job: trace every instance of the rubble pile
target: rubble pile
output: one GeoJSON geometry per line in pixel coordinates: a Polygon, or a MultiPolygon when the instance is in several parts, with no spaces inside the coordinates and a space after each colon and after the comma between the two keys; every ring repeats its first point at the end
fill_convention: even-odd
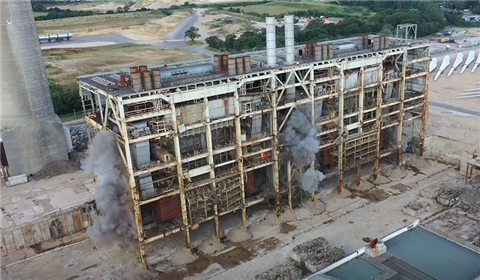
{"type": "Polygon", "coordinates": [[[315,272],[339,260],[345,256],[345,252],[342,248],[338,247],[333,247],[326,252],[316,255],[313,256],[306,261],[305,262],[305,267],[311,271],[311,272],[315,272]]]}
{"type": "Polygon", "coordinates": [[[314,255],[318,255],[326,253],[330,249],[329,243],[326,239],[322,237],[318,237],[318,238],[305,242],[293,248],[290,252],[290,257],[295,261],[301,264],[314,255]]]}
{"type": "Polygon", "coordinates": [[[301,279],[302,275],[300,268],[296,267],[296,266],[288,264],[283,264],[285,265],[280,265],[273,268],[269,270],[255,276],[255,280],[279,280],[277,279],[286,280],[294,280],[301,279]]]}
{"type": "Polygon", "coordinates": [[[476,187],[463,187],[461,188],[449,189],[445,191],[437,197],[437,201],[442,204],[451,206],[458,203],[459,207],[470,213],[480,213],[480,188],[476,187]]]}
{"type": "Polygon", "coordinates": [[[417,211],[423,208],[424,206],[423,204],[417,201],[413,201],[411,202],[406,206],[412,209],[417,211]]]}
{"type": "MultiPolygon", "coordinates": [[[[72,140],[72,144],[74,149],[80,152],[82,152],[87,149],[88,145],[88,140],[87,129],[86,125],[78,125],[76,126],[70,126],[69,128],[72,140]]],[[[93,139],[95,132],[95,131],[92,126],[90,130],[91,134],[91,138],[93,139]]]]}

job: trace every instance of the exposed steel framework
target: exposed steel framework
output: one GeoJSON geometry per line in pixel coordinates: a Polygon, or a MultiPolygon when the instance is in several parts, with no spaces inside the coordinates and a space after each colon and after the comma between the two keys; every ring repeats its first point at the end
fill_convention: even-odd
{"type": "Polygon", "coordinates": [[[118,91],[112,85],[91,81],[96,77],[106,78],[110,73],[78,77],[84,109],[94,112],[85,116],[86,122],[98,130],[109,130],[116,134],[118,148],[128,172],[130,189],[133,202],[142,262],[147,263],[145,245],[181,231],[185,234],[186,247],[190,247],[190,232],[209,220],[215,220],[215,234],[220,237],[219,217],[235,211],[241,211],[243,225],[247,225],[247,208],[267,200],[275,201],[276,214],[280,214],[282,196],[288,201],[285,207],[292,209],[298,187],[293,175],[315,167],[314,161],[308,166],[296,168],[283,154],[283,144],[280,140],[292,112],[302,105],[311,107],[310,121],[319,131],[316,136],[320,143],[317,158],[325,175],[338,177],[338,191],[342,190],[344,172],[356,168],[359,185],[362,164],[374,163],[373,176],[377,176],[380,158],[390,157],[399,165],[403,146],[407,145],[415,152],[423,156],[429,75],[430,45],[419,41],[408,44],[393,42],[390,47],[377,51],[366,48],[358,52],[334,53],[333,58],[320,61],[311,61],[270,69],[252,68],[252,72],[234,76],[228,75],[212,79],[209,73],[202,73],[210,79],[133,93],[118,91]],[[286,172],[286,182],[279,180],[279,172],[286,172]],[[258,174],[266,178],[260,183],[258,174]]]}

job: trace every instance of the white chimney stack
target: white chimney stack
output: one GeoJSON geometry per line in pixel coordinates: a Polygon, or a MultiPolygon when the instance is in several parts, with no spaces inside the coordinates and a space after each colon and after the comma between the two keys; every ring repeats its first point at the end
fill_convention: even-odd
{"type": "Polygon", "coordinates": [[[288,14],[284,16],[285,28],[285,62],[287,65],[295,63],[294,62],[294,15],[290,14],[288,14]]]}
{"type": "Polygon", "coordinates": [[[273,16],[267,16],[266,19],[266,29],[267,51],[267,66],[270,67],[275,67],[277,63],[276,62],[276,37],[275,30],[276,26],[275,17],[273,16]]]}

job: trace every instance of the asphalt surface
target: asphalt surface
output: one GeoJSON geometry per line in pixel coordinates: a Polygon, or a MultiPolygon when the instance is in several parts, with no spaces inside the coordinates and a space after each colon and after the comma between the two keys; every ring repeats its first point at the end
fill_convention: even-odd
{"type": "Polygon", "coordinates": [[[470,110],[461,108],[459,107],[448,105],[446,104],[429,101],[428,102],[429,105],[438,107],[450,110],[455,111],[462,113],[468,114],[476,116],[480,116],[480,112],[470,110]]]}
{"type": "Polygon", "coordinates": [[[186,17],[182,19],[179,23],[177,23],[173,29],[162,38],[162,40],[181,40],[185,39],[185,32],[193,26],[194,26],[199,17],[199,16],[194,14],[186,17]]]}

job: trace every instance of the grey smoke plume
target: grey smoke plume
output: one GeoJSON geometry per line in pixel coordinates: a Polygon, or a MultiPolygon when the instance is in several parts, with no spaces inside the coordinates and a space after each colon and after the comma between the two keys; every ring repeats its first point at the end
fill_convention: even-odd
{"type": "Polygon", "coordinates": [[[97,174],[96,183],[97,191],[95,198],[97,208],[102,215],[97,217],[94,221],[92,226],[87,229],[87,233],[91,240],[95,242],[101,241],[107,238],[119,242],[124,242],[136,238],[136,229],[131,214],[132,210],[131,201],[127,186],[121,171],[124,167],[117,148],[115,142],[113,133],[107,132],[99,132],[93,140],[93,143],[87,152],[87,156],[82,162],[81,166],[83,170],[97,174]]]}
{"type": "Polygon", "coordinates": [[[309,169],[303,173],[303,174],[301,178],[301,183],[302,189],[308,192],[308,193],[312,193],[316,190],[317,190],[319,184],[325,177],[325,175],[321,172],[317,170],[309,169]]]}
{"type": "MultiPolygon", "coordinates": [[[[286,146],[285,148],[292,162],[295,167],[303,167],[308,165],[316,159],[315,155],[318,150],[320,143],[316,138],[317,130],[311,124],[311,110],[309,106],[300,106],[297,110],[293,112],[287,122],[287,126],[285,130],[284,139],[286,146]]],[[[321,171],[309,169],[304,172],[299,180],[303,189],[308,192],[313,193],[318,187],[318,183],[324,179],[325,177],[321,171]]]]}

